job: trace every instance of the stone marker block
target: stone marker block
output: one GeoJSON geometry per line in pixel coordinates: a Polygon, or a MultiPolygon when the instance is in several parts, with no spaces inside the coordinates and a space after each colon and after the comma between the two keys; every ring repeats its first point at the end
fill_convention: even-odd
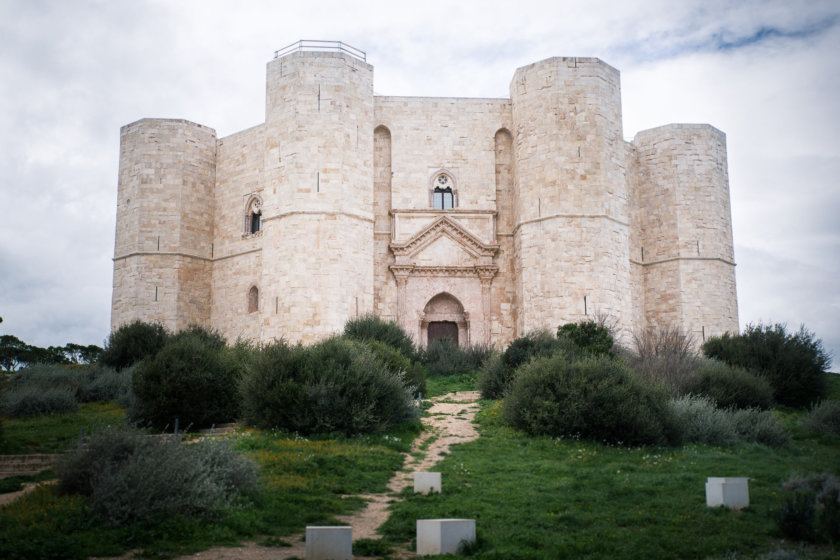
{"type": "Polygon", "coordinates": [[[348,526],[306,526],[306,560],[352,560],[352,527],[348,526]]]}
{"type": "Polygon", "coordinates": [[[455,554],[461,542],[474,542],[476,538],[475,520],[467,519],[429,519],[425,520],[417,520],[416,524],[417,528],[416,547],[417,555],[455,554]]]}
{"type": "Polygon", "coordinates": [[[441,472],[414,472],[414,492],[426,494],[435,493],[441,493],[441,472]]]}
{"type": "Polygon", "coordinates": [[[717,507],[722,505],[734,509],[739,509],[749,507],[748,478],[742,477],[708,477],[706,484],[706,499],[708,507],[717,507]]]}

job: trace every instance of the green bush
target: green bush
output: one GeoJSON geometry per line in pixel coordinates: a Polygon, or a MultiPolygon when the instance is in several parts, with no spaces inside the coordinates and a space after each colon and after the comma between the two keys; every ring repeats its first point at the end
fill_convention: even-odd
{"type": "Polygon", "coordinates": [[[577,436],[611,443],[632,445],[676,442],[679,434],[676,430],[664,395],[638,382],[622,362],[603,356],[592,356],[572,362],[561,352],[550,357],[537,358],[520,369],[505,399],[503,411],[505,419],[512,425],[534,435],[577,436]]]}
{"type": "Polygon", "coordinates": [[[132,391],[132,368],[127,368],[118,372],[113,368],[102,366],[91,366],[87,372],[85,381],[80,390],[79,395],[81,402],[100,402],[115,401],[122,402],[127,398],[127,394],[132,391]]]}
{"type": "Polygon", "coordinates": [[[694,347],[693,338],[678,327],[667,326],[660,328],[653,328],[633,333],[634,353],[627,358],[627,362],[637,377],[650,384],[661,386],[672,397],[677,397],[684,393],[683,386],[692,376],[702,363],[694,347]]]}
{"type": "Polygon", "coordinates": [[[11,388],[4,393],[2,400],[2,414],[9,417],[17,417],[29,415],[38,415],[73,412],[79,409],[79,403],[76,398],[75,391],[70,388],[61,386],[49,388],[43,388],[29,384],[11,388]]]}
{"type": "Polygon", "coordinates": [[[488,399],[498,399],[503,397],[508,391],[513,380],[515,370],[506,364],[502,354],[497,354],[486,363],[479,373],[478,380],[478,387],[483,398],[488,399]]]}
{"type": "Polygon", "coordinates": [[[111,333],[99,358],[99,363],[114,368],[119,371],[147,357],[154,356],[164,345],[168,339],[169,335],[165,328],[159,323],[146,323],[139,320],[123,325],[111,333]]]}
{"type": "Polygon", "coordinates": [[[417,362],[413,362],[407,357],[402,354],[398,349],[376,340],[369,340],[364,342],[377,358],[385,364],[392,373],[401,373],[405,378],[406,385],[413,387],[413,394],[416,398],[419,394],[426,394],[426,389],[425,374],[423,366],[417,362]]]}
{"type": "Polygon", "coordinates": [[[180,426],[185,429],[189,427],[200,428],[235,420],[239,410],[237,385],[240,373],[229,351],[223,346],[224,342],[199,328],[175,336],[153,357],[142,362],[134,373],[133,390],[137,403],[130,416],[137,423],[150,425],[160,429],[172,428],[176,418],[180,420],[180,426]]]}
{"type": "Polygon", "coordinates": [[[372,314],[367,314],[355,319],[349,320],[344,327],[344,336],[350,339],[364,342],[374,340],[387,345],[399,351],[404,356],[412,360],[416,359],[416,351],[411,337],[395,321],[386,321],[372,314]]]}
{"type": "Polygon", "coordinates": [[[682,393],[687,394],[692,394],[705,396],[711,399],[721,408],[734,408],[745,409],[750,408],[769,409],[773,402],[773,392],[769,383],[764,379],[743,368],[729,365],[718,360],[706,359],[682,387],[682,393]]]}
{"type": "Polygon", "coordinates": [[[78,493],[91,497],[92,509],[105,524],[119,526],[139,522],[160,521],[172,516],[212,517],[241,500],[241,496],[255,493],[257,489],[256,468],[253,463],[235,453],[223,442],[210,443],[204,442],[188,446],[124,430],[105,430],[94,435],[86,445],[80,446],[59,458],[55,466],[60,486],[65,492],[78,493]]]}
{"type": "Polygon", "coordinates": [[[584,351],[596,355],[603,355],[610,354],[614,343],[613,338],[610,333],[608,328],[593,321],[587,321],[578,323],[567,323],[558,327],[557,334],[557,339],[567,338],[573,342],[584,351]]]}
{"type": "Polygon", "coordinates": [[[784,325],[751,325],[747,326],[743,334],[733,336],[727,333],[720,337],[710,338],[702,347],[704,354],[732,365],[743,367],[761,374],[772,386],[776,402],[793,407],[805,407],[824,398],[826,391],[826,369],[831,360],[824,349],[821,341],[803,327],[794,334],[788,334],[784,325]]]}
{"type": "Polygon", "coordinates": [[[561,349],[570,354],[570,346],[576,347],[576,345],[564,344],[556,338],[547,330],[537,330],[529,333],[523,337],[518,338],[512,341],[503,354],[503,360],[505,365],[512,369],[514,369],[526,363],[536,356],[548,356],[561,349]]]}
{"type": "Polygon", "coordinates": [[[718,408],[712,400],[706,397],[692,395],[688,395],[671,401],[671,405],[678,425],[684,441],[714,445],[733,445],[737,440],[737,434],[731,416],[725,410],[718,408]]]}
{"type": "Polygon", "coordinates": [[[840,542],[840,482],[833,473],[812,474],[805,476],[795,475],[783,484],[782,488],[787,497],[784,505],[776,516],[777,525],[784,536],[793,540],[835,543],[840,542]]]}
{"type": "Polygon", "coordinates": [[[788,445],[789,437],[783,426],[770,412],[756,409],[723,409],[716,406],[714,401],[706,397],[694,395],[688,395],[672,400],[670,404],[684,441],[714,445],[731,445],[740,441],[757,443],[775,447],[788,445]]]}
{"type": "Polygon", "coordinates": [[[473,362],[459,345],[451,339],[447,337],[432,341],[425,349],[421,351],[421,360],[427,368],[430,375],[439,376],[450,376],[469,372],[475,369],[473,362]]]}
{"type": "Polygon", "coordinates": [[[802,425],[806,430],[818,432],[830,433],[836,435],[840,435],[840,401],[836,400],[824,400],[818,404],[813,405],[809,414],[802,419],[802,425]]]}
{"type": "Polygon", "coordinates": [[[245,421],[262,429],[280,428],[301,434],[340,432],[347,434],[378,432],[413,418],[417,412],[413,405],[412,392],[404,375],[391,372],[365,344],[334,336],[310,347],[292,346],[279,342],[262,347],[249,364],[240,385],[245,421]]]}

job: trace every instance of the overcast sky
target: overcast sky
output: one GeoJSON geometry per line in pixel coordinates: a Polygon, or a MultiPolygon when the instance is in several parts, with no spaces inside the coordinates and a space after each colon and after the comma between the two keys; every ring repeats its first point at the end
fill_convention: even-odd
{"type": "Polygon", "coordinates": [[[466,1],[378,2],[234,1],[0,0],[0,318],[0,334],[12,334],[35,345],[102,344],[109,331],[120,126],[145,117],[183,118],[215,128],[220,138],[264,121],[265,66],[276,50],[301,38],[341,40],[365,51],[375,70],[375,93],[383,95],[505,97],[515,68],[552,56],[595,56],[621,71],[625,138],[631,139],[638,131],[673,122],[710,123],[727,134],[740,322],[785,322],[794,330],[804,323],[840,358],[840,4],[836,0],[698,1],[466,1]]]}

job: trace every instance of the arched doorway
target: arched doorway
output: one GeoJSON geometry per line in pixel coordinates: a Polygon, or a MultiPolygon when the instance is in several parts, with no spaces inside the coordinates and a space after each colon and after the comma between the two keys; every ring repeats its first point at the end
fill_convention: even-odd
{"type": "Polygon", "coordinates": [[[440,293],[429,300],[425,307],[421,320],[421,333],[426,340],[422,341],[427,345],[440,338],[451,338],[456,344],[465,345],[469,344],[468,333],[468,314],[464,312],[464,308],[457,298],[447,293],[440,293]]]}

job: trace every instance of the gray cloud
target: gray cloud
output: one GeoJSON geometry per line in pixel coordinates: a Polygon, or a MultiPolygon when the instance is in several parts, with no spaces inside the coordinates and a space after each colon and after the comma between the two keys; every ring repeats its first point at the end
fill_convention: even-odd
{"type": "Polygon", "coordinates": [[[119,127],[142,117],[182,117],[214,128],[223,136],[257,124],[264,119],[264,71],[274,50],[300,38],[341,39],[368,52],[378,94],[505,97],[515,68],[549,56],[598,56],[622,71],[625,135],[670,122],[710,122],[727,133],[742,321],[803,322],[837,352],[840,342],[835,282],[840,264],[838,177],[840,173],[840,55],[840,9],[835,2],[746,1],[735,4],[719,0],[620,2],[601,0],[558,2],[522,0],[513,11],[508,3],[485,1],[402,3],[379,1],[350,6],[347,2],[285,3],[254,1],[235,6],[221,1],[52,2],[0,0],[0,257],[0,330],[39,345],[103,342],[109,326],[119,127]]]}

